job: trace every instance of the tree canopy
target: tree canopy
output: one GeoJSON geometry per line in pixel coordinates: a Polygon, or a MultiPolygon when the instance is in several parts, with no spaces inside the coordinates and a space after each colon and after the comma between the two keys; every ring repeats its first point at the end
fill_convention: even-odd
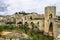
{"type": "Polygon", "coordinates": [[[23,11],[21,12],[17,12],[14,14],[21,14],[26,15],[30,13],[27,13],[23,11]]]}

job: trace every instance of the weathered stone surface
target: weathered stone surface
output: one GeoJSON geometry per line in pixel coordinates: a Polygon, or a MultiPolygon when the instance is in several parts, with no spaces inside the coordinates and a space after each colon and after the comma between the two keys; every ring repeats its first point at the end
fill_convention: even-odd
{"type": "MultiPolygon", "coordinates": [[[[57,26],[60,25],[60,23],[58,24],[59,21],[55,21],[59,19],[57,18],[56,13],[56,7],[54,6],[49,6],[45,8],[45,14],[38,14],[33,12],[33,13],[25,15],[21,14],[16,14],[9,16],[0,16],[0,25],[3,25],[1,24],[5,25],[7,23],[5,22],[11,21],[15,21],[16,22],[14,26],[17,25],[15,26],[19,26],[21,25],[17,23],[22,22],[22,26],[26,21],[28,24],[30,29],[32,29],[33,26],[31,24],[32,21],[34,23],[34,27],[35,26],[39,28],[39,31],[44,31],[44,34],[52,36],[50,35],[53,34],[52,37],[53,35],[55,39],[56,38],[57,32],[59,27],[57,26]],[[53,25],[51,29],[50,23],[53,23],[51,24],[53,25]],[[31,18],[32,16],[32,20],[31,18]],[[57,19],[55,19],[56,17],[57,19]],[[52,32],[51,30],[52,28],[52,32]],[[50,31],[51,31],[51,32],[50,33],[50,31]]],[[[10,34],[10,36],[11,36],[11,35],[10,34]]]]}

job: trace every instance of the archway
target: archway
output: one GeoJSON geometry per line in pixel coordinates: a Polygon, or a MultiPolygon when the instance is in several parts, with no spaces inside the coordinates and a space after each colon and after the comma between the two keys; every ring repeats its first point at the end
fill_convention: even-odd
{"type": "Polygon", "coordinates": [[[23,24],[21,21],[17,23],[19,27],[20,28],[23,24]]]}
{"type": "Polygon", "coordinates": [[[53,32],[53,24],[52,21],[49,25],[49,32],[53,32]]]}
{"type": "Polygon", "coordinates": [[[27,23],[26,21],[24,25],[28,26],[28,21],[27,23]]]}
{"type": "Polygon", "coordinates": [[[30,23],[33,29],[35,26],[34,22],[33,22],[30,23]]]}

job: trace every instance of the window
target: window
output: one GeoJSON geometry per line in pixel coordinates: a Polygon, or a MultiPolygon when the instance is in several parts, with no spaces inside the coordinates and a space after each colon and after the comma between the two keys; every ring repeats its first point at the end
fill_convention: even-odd
{"type": "Polygon", "coordinates": [[[50,14],[49,17],[49,19],[52,19],[52,14],[50,14]]]}

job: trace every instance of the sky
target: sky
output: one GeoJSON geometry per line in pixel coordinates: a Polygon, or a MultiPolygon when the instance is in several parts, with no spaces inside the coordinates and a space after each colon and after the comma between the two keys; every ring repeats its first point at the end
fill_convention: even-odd
{"type": "Polygon", "coordinates": [[[56,8],[57,12],[56,10],[57,15],[60,15],[60,0],[0,0],[0,15],[11,15],[15,13],[16,12],[24,11],[27,12],[35,12],[39,14],[45,13],[44,12],[44,8],[47,6],[56,6],[56,8]]]}

